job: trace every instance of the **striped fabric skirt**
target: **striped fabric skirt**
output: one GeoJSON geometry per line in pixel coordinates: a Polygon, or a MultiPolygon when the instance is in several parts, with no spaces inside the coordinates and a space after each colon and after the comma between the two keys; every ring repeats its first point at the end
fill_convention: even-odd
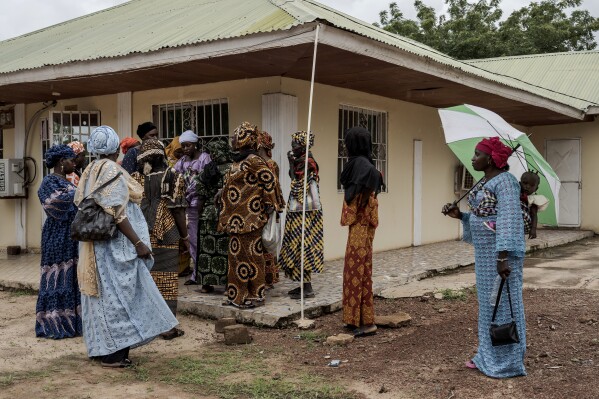
{"type": "Polygon", "coordinates": [[[150,273],[159,291],[174,315],[176,316],[178,295],[178,283],[179,255],[178,249],[158,248],[153,248],[154,265],[150,273]]]}
{"type": "MultiPolygon", "coordinates": [[[[300,281],[301,277],[301,256],[302,212],[288,212],[286,216],[286,220],[282,245],[278,263],[280,268],[284,271],[286,276],[294,281],[300,281]]],[[[311,273],[320,273],[323,269],[324,263],[323,222],[323,215],[322,210],[306,211],[305,244],[304,282],[311,282],[311,273]]]]}

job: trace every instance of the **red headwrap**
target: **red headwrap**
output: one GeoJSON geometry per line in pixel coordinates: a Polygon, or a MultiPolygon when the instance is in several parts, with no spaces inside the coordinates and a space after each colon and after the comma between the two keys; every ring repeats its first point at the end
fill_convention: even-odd
{"type": "Polygon", "coordinates": [[[131,137],[127,137],[127,138],[122,139],[120,143],[121,150],[123,154],[126,154],[127,152],[130,148],[140,144],[139,141],[131,137]]]}
{"type": "Polygon", "coordinates": [[[511,155],[513,151],[510,147],[502,143],[498,137],[492,137],[488,139],[484,139],[476,145],[475,149],[490,155],[493,161],[498,168],[504,168],[507,164],[508,159],[511,155]]]}

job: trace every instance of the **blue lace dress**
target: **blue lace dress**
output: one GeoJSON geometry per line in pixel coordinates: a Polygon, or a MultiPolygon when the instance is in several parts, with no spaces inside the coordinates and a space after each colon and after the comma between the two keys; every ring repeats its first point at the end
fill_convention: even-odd
{"type": "MultiPolygon", "coordinates": [[[[98,296],[85,295],[85,286],[81,285],[83,291],[81,302],[83,325],[83,337],[90,357],[105,356],[126,348],[134,348],[147,343],[160,334],[168,331],[178,323],[159,291],[150,274],[154,259],[145,260],[137,257],[135,246],[119,231],[114,238],[106,241],[94,241],[92,254],[95,260],[97,271],[98,296]]],[[[117,223],[126,217],[141,241],[150,247],[150,236],[145,218],[139,206],[129,195],[132,190],[138,192],[140,201],[144,189],[127,174],[123,174],[114,182],[91,196],[105,211],[116,215],[117,223]]],[[[79,200],[124,169],[108,159],[91,163],[81,177],[75,201],[79,200]],[[90,176],[99,176],[93,184],[89,182],[90,176]],[[105,167],[99,175],[103,162],[105,167]]],[[[86,243],[80,243],[81,267],[85,264],[89,252],[85,248],[86,243]]]]}
{"type": "Polygon", "coordinates": [[[78,242],[70,240],[70,227],[77,210],[73,202],[76,188],[72,183],[55,175],[48,175],[43,180],[38,192],[38,197],[47,216],[42,232],[42,245],[41,275],[39,293],[36,308],[36,323],[35,328],[36,336],[57,339],[79,336],[82,334],[82,325],[80,303],[80,294],[77,279],[78,242]]]}
{"type": "MultiPolygon", "coordinates": [[[[473,360],[479,370],[489,377],[502,378],[526,375],[524,361],[526,346],[526,332],[522,293],[523,265],[525,250],[525,243],[523,219],[520,204],[520,185],[511,173],[503,173],[486,181],[481,181],[470,194],[468,201],[471,212],[463,213],[464,241],[474,244],[476,282],[479,308],[478,323],[478,350],[473,360]],[[494,284],[498,276],[496,267],[499,251],[508,251],[508,263],[511,269],[509,280],[512,302],[520,343],[496,347],[492,346],[489,332],[494,306],[494,284]]],[[[511,320],[507,292],[504,288],[496,320],[497,325],[507,323],[511,320]]]]}

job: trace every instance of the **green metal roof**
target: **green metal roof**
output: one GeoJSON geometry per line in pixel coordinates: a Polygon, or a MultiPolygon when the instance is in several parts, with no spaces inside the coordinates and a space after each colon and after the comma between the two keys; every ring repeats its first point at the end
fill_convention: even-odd
{"type": "Polygon", "coordinates": [[[571,52],[518,56],[466,61],[471,65],[481,68],[493,73],[511,77],[533,85],[547,89],[557,93],[566,95],[592,103],[599,103],[599,51],[581,51],[577,52],[571,52]]]}
{"type": "Polygon", "coordinates": [[[133,0],[126,3],[18,37],[0,42],[0,75],[62,64],[123,56],[261,33],[288,30],[294,27],[316,21],[320,21],[436,62],[472,75],[544,97],[584,112],[596,103],[589,100],[528,84],[516,78],[488,72],[475,63],[469,64],[452,58],[423,44],[388,32],[312,0],[133,0]]]}

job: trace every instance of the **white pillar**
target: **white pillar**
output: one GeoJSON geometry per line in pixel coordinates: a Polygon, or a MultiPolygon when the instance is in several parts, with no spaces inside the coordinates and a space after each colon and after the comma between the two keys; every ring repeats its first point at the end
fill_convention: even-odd
{"type": "Polygon", "coordinates": [[[422,140],[414,140],[414,146],[413,185],[413,246],[418,246],[422,244],[422,140]]]}
{"type": "MultiPolygon", "coordinates": [[[[16,104],[14,110],[15,125],[14,134],[14,158],[20,159],[25,156],[25,143],[26,127],[25,104],[16,104]]],[[[26,233],[27,217],[27,201],[23,199],[15,200],[15,245],[19,246],[23,249],[27,249],[26,233]]],[[[32,137],[38,138],[38,136],[32,133],[32,137]]]]}
{"type": "Polygon", "coordinates": [[[117,94],[117,132],[120,139],[132,136],[131,132],[132,122],[132,92],[122,92],[117,94]]]}
{"type": "MultiPolygon", "coordinates": [[[[279,178],[285,200],[287,201],[289,197],[291,180],[289,174],[289,163],[287,157],[287,152],[291,150],[291,135],[297,131],[298,125],[298,102],[297,97],[281,93],[262,94],[262,130],[266,131],[272,136],[275,147],[272,152],[272,158],[278,163],[280,170],[279,178]]],[[[281,226],[285,226],[285,213],[282,213],[281,226]]]]}
{"type": "Polygon", "coordinates": [[[291,180],[288,173],[289,167],[289,163],[287,157],[287,152],[291,150],[291,135],[297,131],[298,123],[298,104],[297,97],[281,93],[273,93],[262,95],[262,129],[270,133],[273,138],[275,145],[272,156],[279,166],[281,172],[279,177],[285,200],[289,197],[291,180]]]}

